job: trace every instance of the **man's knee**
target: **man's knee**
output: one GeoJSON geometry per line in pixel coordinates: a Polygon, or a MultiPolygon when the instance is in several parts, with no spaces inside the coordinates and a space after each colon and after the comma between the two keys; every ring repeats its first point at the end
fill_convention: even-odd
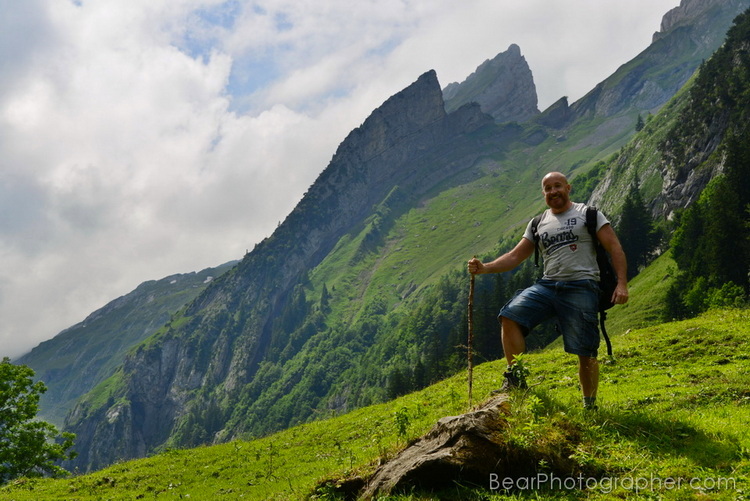
{"type": "Polygon", "coordinates": [[[500,321],[503,335],[514,336],[520,336],[524,339],[528,333],[528,329],[514,320],[504,316],[500,316],[500,321]]]}
{"type": "Polygon", "coordinates": [[[598,366],[598,360],[595,356],[593,357],[581,355],[578,356],[579,360],[579,363],[582,367],[587,368],[593,368],[597,366],[598,366]]]}

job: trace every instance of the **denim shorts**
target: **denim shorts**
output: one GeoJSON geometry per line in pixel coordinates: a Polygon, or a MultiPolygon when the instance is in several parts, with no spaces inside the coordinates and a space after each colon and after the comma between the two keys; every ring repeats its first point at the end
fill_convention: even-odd
{"type": "Polygon", "coordinates": [[[567,281],[540,280],[533,285],[517,292],[515,296],[503,306],[498,316],[515,321],[522,327],[525,335],[532,329],[543,321],[556,317],[558,326],[563,337],[564,349],[568,353],[590,357],[597,357],[599,343],[598,312],[599,284],[593,280],[567,281]]]}

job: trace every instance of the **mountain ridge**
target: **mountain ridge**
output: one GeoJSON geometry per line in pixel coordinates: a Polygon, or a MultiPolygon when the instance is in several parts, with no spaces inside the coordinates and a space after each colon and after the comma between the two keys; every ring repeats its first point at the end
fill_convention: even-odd
{"type": "MultiPolygon", "coordinates": [[[[448,155],[453,139],[492,122],[476,105],[464,106],[449,116],[444,112],[441,91],[434,72],[426,72],[411,86],[389,99],[343,141],[326,170],[322,173],[303,199],[272,236],[262,242],[231,271],[212,283],[185,311],[181,325],[166,326],[145,349],[142,345],[125,360],[124,368],[125,400],[117,410],[94,419],[96,430],[85,428],[90,407],[81,404],[72,412],[69,426],[79,434],[82,464],[86,467],[97,453],[90,448],[113,441],[96,438],[118,428],[117,420],[149,424],[141,429],[130,427],[134,436],[126,438],[131,446],[111,444],[117,454],[127,457],[143,454],[143,444],[163,442],[170,435],[177,420],[189,413],[184,404],[190,395],[209,385],[212,395],[195,404],[197,409],[213,401],[241,398],[238,394],[257,370],[270,343],[274,317],[284,309],[301,270],[311,269],[339,236],[386,196],[396,182],[408,193],[418,194],[455,172],[451,169],[433,170],[427,183],[410,165],[415,155],[437,154],[425,145],[440,143],[442,152],[448,155]],[[401,148],[393,148],[386,130],[403,139],[401,148]],[[337,188],[350,179],[345,193],[337,188]],[[178,335],[186,324],[187,336],[178,335]],[[282,264],[275,258],[282,253],[284,257],[282,264]],[[379,192],[377,183],[385,183],[379,192]]],[[[461,161],[471,166],[471,156],[461,161]]]]}

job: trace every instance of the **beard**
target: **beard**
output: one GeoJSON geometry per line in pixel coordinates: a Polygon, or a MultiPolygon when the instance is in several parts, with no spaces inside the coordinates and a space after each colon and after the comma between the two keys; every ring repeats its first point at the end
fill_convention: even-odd
{"type": "Polygon", "coordinates": [[[551,195],[546,197],[546,202],[548,206],[552,209],[561,209],[565,208],[568,204],[570,199],[566,194],[561,193],[559,194],[551,195]]]}

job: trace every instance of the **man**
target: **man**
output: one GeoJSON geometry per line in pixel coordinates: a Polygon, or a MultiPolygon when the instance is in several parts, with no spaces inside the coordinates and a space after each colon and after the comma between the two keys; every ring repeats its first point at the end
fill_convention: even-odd
{"type": "MultiPolygon", "coordinates": [[[[596,260],[595,243],[586,227],[586,205],[572,202],[569,197],[572,187],[561,172],[551,172],[542,179],[542,191],[548,208],[543,214],[538,225],[539,246],[544,260],[544,275],[537,283],[520,292],[503,307],[499,315],[502,343],[509,369],[504,374],[503,392],[515,387],[526,387],[526,382],[513,375],[512,368],[516,356],[525,351],[525,336],[539,323],[552,317],[556,318],[563,337],[565,351],[579,356],[579,377],[585,408],[595,408],[599,376],[597,353],[599,345],[598,315],[598,288],[599,270],[596,260]]],[[[597,210],[596,236],[611,257],[613,267],[618,278],[618,283],[611,300],[615,304],[625,304],[628,300],[626,258],[616,234],[603,214],[597,210]]],[[[468,262],[469,273],[476,274],[507,272],[517,266],[534,253],[535,245],[530,222],[522,239],[512,250],[489,263],[483,263],[475,258],[468,262]]]]}

